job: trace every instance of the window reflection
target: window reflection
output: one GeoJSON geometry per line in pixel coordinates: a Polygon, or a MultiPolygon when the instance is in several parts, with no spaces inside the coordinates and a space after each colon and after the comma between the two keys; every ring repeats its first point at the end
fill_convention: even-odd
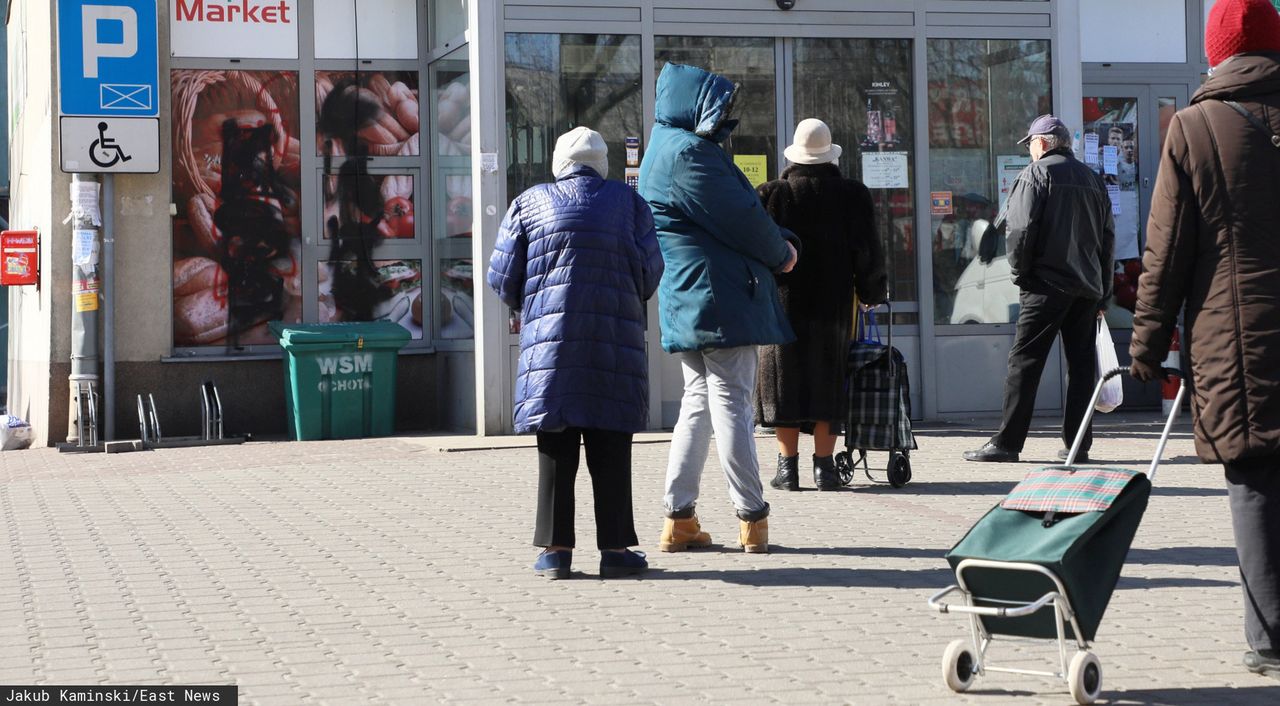
{"type": "Polygon", "coordinates": [[[1017,144],[1036,115],[1052,112],[1049,42],[1042,41],[936,39],[927,43],[928,70],[932,263],[935,324],[1008,323],[1017,319],[1018,288],[1013,284],[1002,237],[991,226],[1020,170],[1031,161],[1026,147],[1017,144]]]}
{"type": "Polygon", "coordinates": [[[1130,329],[1136,300],[1142,242],[1138,183],[1139,117],[1138,99],[1134,97],[1084,97],[1083,102],[1084,131],[1079,157],[1104,179],[1110,197],[1115,227],[1115,271],[1113,275],[1113,297],[1108,303],[1106,316],[1109,327],[1130,329]]]}
{"type": "Polygon", "coordinates": [[[508,165],[508,196],[513,198],[532,185],[552,180],[551,163],[556,137],[574,127],[585,126],[600,132],[609,147],[609,178],[623,180],[625,171],[625,138],[642,136],[643,124],[640,77],[640,41],[637,35],[508,33],[505,38],[508,165]]]}
{"type": "MultiPolygon", "coordinates": [[[[755,186],[778,176],[775,77],[775,40],[771,38],[697,37],[679,37],[657,36],[655,40],[655,77],[670,62],[692,65],[724,76],[740,85],[735,101],[734,117],[741,121],[723,145],[728,153],[741,163],[743,159],[764,159],[767,166],[763,174],[752,180],[755,186]]],[[[745,169],[750,179],[755,171],[745,169]]]]}
{"type": "Polygon", "coordinates": [[[913,180],[911,174],[914,133],[912,129],[912,40],[898,39],[797,39],[793,75],[796,120],[815,117],[830,125],[834,141],[846,150],[840,160],[843,173],[865,182],[875,202],[878,229],[887,249],[892,246],[891,292],[896,301],[915,301],[918,295],[915,259],[913,180]]]}
{"type": "Polygon", "coordinates": [[[466,48],[461,48],[430,64],[429,75],[434,146],[432,165],[432,231],[437,286],[435,293],[435,338],[439,341],[460,341],[473,339],[473,287],[471,251],[472,215],[470,80],[466,48]]]}

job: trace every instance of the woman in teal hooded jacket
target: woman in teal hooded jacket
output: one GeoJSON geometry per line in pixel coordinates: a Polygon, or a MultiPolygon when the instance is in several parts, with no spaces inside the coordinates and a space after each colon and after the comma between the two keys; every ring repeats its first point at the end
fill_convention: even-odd
{"type": "Polygon", "coordinates": [[[740,525],[740,542],[748,552],[767,551],[768,504],[764,501],[755,448],[752,399],[758,362],[756,345],[789,343],[795,338],[779,301],[773,273],[789,271],[796,261],[795,236],[777,226],[764,209],[754,189],[721,146],[738,122],[730,117],[738,87],[725,78],[691,66],[667,64],[657,82],[656,121],[640,171],[639,191],[652,208],[665,268],[658,292],[662,348],[680,356],[686,386],[668,465],[665,504],[667,517],[659,547],[668,552],[710,544],[710,536],[701,531],[694,509],[713,431],[740,525]]]}

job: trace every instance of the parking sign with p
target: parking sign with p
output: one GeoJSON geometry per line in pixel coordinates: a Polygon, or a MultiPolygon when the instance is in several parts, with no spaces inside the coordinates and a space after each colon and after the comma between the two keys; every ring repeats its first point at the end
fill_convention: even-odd
{"type": "Polygon", "coordinates": [[[157,8],[156,0],[58,0],[58,26],[60,101],[60,114],[70,116],[109,116],[154,117],[159,115],[157,8]]]}

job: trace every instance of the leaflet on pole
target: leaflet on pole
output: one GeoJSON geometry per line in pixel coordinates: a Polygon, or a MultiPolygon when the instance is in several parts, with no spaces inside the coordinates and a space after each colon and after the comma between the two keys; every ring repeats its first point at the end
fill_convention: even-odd
{"type": "Polygon", "coordinates": [[[80,117],[63,116],[60,120],[61,169],[65,172],[92,173],[157,173],[160,167],[159,142],[159,120],[142,118],[80,117]]]}

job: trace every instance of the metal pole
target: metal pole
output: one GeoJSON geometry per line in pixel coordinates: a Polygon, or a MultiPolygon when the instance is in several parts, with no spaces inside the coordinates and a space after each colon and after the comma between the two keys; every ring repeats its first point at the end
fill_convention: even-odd
{"type": "Polygon", "coordinates": [[[83,443],[79,429],[88,421],[80,418],[89,405],[94,403],[91,395],[87,400],[80,400],[81,383],[88,383],[96,388],[98,381],[98,309],[99,283],[95,249],[97,242],[99,213],[96,188],[97,180],[93,175],[73,174],[71,188],[72,212],[72,317],[71,368],[69,379],[71,405],[69,420],[68,442],[83,443]]]}
{"type": "Polygon", "coordinates": [[[102,207],[103,230],[102,235],[102,248],[103,278],[102,282],[103,322],[103,372],[104,432],[100,437],[107,441],[115,440],[114,428],[115,416],[115,397],[114,283],[114,176],[108,173],[103,176],[102,207]]]}

